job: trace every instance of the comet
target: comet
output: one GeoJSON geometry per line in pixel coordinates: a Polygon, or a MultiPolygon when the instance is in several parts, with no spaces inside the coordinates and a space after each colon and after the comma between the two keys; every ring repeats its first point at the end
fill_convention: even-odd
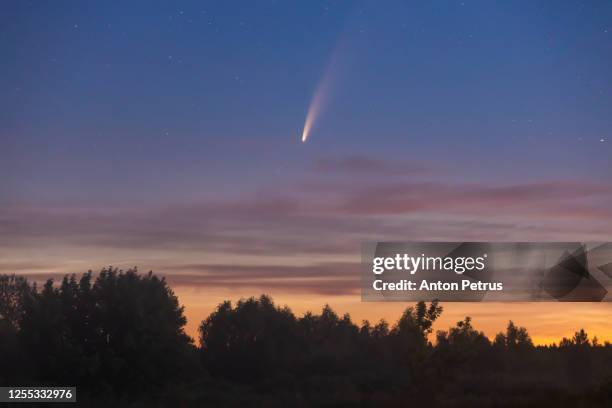
{"type": "Polygon", "coordinates": [[[301,142],[305,143],[310,135],[312,129],[315,122],[318,118],[325,101],[326,92],[325,85],[326,80],[323,80],[317,87],[313,95],[306,117],[302,134],[301,142]]]}
{"type": "Polygon", "coordinates": [[[350,21],[352,15],[359,9],[355,8],[346,18],[344,28],[340,30],[337,41],[331,49],[327,65],[326,65],[320,80],[313,93],[307,112],[301,137],[301,142],[305,143],[309,138],[322,113],[326,108],[332,87],[332,83],[337,83],[336,79],[341,80],[342,78],[338,75],[341,71],[342,67],[346,65],[346,56],[350,43],[354,36],[349,35],[348,26],[348,21],[350,21]]]}
{"type": "Polygon", "coordinates": [[[305,143],[308,139],[327,102],[332,80],[332,75],[334,64],[334,59],[332,58],[313,94],[307,113],[301,139],[302,143],[305,143]]]}

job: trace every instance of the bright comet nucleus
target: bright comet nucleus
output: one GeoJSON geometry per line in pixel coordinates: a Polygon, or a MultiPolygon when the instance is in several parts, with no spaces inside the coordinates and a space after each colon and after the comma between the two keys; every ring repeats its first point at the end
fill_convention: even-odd
{"type": "Polygon", "coordinates": [[[315,118],[318,116],[320,103],[317,103],[317,99],[316,94],[312,101],[310,106],[305,120],[304,127],[302,134],[302,142],[306,142],[307,139],[311,131],[315,118]]]}

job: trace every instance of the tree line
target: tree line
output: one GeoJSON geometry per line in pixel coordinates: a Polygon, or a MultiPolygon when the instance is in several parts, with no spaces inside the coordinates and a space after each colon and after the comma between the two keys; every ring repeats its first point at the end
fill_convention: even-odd
{"type": "Polygon", "coordinates": [[[319,314],[308,313],[298,317],[287,307],[279,307],[268,296],[223,302],[199,325],[199,338],[195,340],[186,335],[184,309],[164,278],[155,275],[107,268],[95,276],[91,273],[65,276],[60,284],[50,280],[40,287],[17,275],[0,275],[0,386],[38,385],[77,385],[77,399],[90,405],[157,406],[177,405],[184,406],[353,406],[406,405],[407,401],[435,406],[606,406],[612,402],[612,345],[590,338],[582,329],[552,345],[535,347],[526,329],[509,321],[506,330],[492,340],[475,328],[469,316],[447,330],[433,333],[433,325],[444,310],[438,302],[421,302],[407,308],[397,322],[354,323],[348,314],[340,316],[326,305],[319,314]]]}

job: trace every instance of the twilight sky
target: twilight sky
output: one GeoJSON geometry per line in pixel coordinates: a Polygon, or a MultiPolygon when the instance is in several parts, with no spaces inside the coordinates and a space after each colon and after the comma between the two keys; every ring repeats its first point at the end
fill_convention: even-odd
{"type": "MultiPolygon", "coordinates": [[[[359,319],[397,318],[405,304],[360,304],[358,288],[360,243],[365,240],[612,241],[612,2],[522,1],[503,3],[467,1],[357,2],[77,2],[11,1],[0,5],[0,261],[0,273],[27,273],[37,279],[112,265],[152,270],[166,276],[187,308],[190,331],[219,301],[266,292],[298,312],[320,308],[324,302],[359,319]],[[300,142],[306,114],[318,88],[318,113],[306,144],[300,142]]],[[[468,314],[491,336],[511,318],[528,327],[538,341],[553,341],[581,326],[612,341],[612,304],[446,304],[445,326],[468,314]]]]}

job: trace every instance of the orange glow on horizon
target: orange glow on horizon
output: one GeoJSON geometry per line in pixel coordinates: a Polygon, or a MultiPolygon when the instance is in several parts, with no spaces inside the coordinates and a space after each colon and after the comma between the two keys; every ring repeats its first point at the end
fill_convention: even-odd
{"type": "MultiPolygon", "coordinates": [[[[564,337],[570,337],[583,327],[591,337],[596,336],[601,343],[607,341],[612,342],[612,303],[548,303],[542,302],[526,303],[442,303],[444,311],[434,327],[434,333],[439,330],[447,330],[465,317],[470,316],[476,329],[483,332],[492,340],[499,331],[504,331],[509,320],[520,326],[526,327],[535,344],[540,345],[558,343],[564,337]]],[[[329,304],[340,316],[348,312],[353,322],[359,325],[365,320],[375,323],[384,318],[391,326],[398,320],[404,310],[413,304],[406,302],[361,302],[358,296],[348,296],[328,297],[317,295],[270,294],[277,305],[288,305],[298,317],[309,311],[317,314],[325,304],[329,304]]],[[[223,300],[230,300],[234,303],[241,298],[246,298],[252,295],[233,292],[229,290],[219,293],[197,288],[178,287],[174,289],[185,309],[188,322],[185,330],[197,342],[199,325],[223,300]]]]}

